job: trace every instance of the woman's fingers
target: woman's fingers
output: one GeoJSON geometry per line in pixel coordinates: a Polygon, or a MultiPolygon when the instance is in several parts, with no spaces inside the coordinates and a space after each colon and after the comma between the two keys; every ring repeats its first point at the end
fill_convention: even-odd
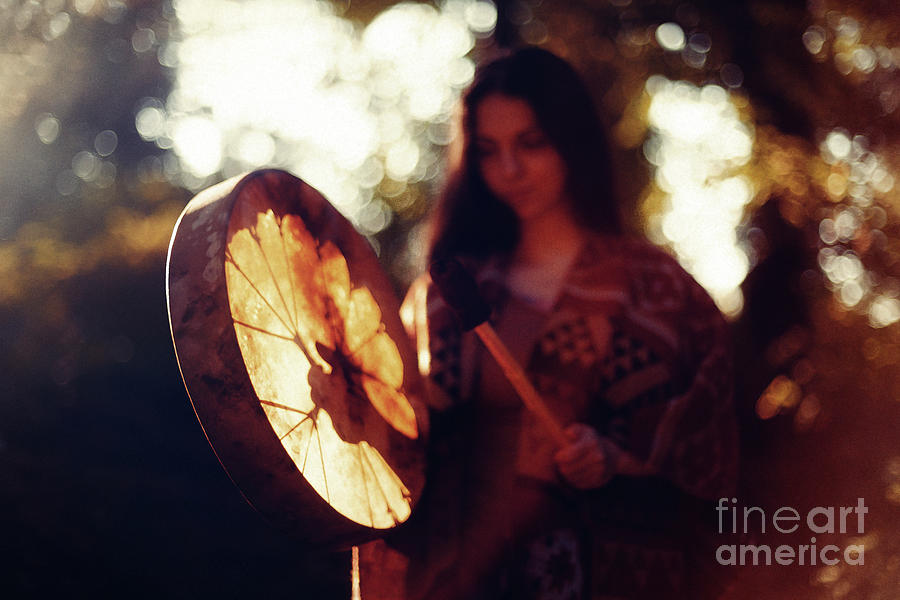
{"type": "Polygon", "coordinates": [[[590,483],[598,485],[604,480],[607,471],[605,455],[594,455],[588,456],[579,461],[570,463],[560,463],[559,468],[560,474],[568,481],[577,487],[591,487],[590,483]]]}
{"type": "Polygon", "coordinates": [[[583,489],[598,487],[607,482],[613,474],[608,458],[610,442],[605,442],[592,427],[582,424],[573,424],[566,429],[566,433],[571,441],[556,453],[555,458],[559,472],[566,481],[575,487],[583,489]]]}
{"type": "Polygon", "coordinates": [[[576,423],[566,428],[565,433],[571,442],[563,447],[557,452],[555,457],[558,462],[573,462],[599,448],[599,441],[596,432],[590,427],[586,425],[576,423]]]}

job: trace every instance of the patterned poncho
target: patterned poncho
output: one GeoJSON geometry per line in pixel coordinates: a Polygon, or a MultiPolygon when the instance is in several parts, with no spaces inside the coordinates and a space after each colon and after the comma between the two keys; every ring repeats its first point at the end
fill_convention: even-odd
{"type": "Polygon", "coordinates": [[[414,283],[404,304],[404,317],[415,336],[421,368],[431,383],[432,428],[426,493],[409,524],[392,540],[400,555],[382,543],[363,550],[363,598],[695,598],[690,541],[698,539],[690,513],[699,501],[731,494],[736,482],[737,446],[727,326],[705,291],[667,254],[641,240],[600,236],[590,239],[568,271],[551,310],[536,310],[509,293],[497,265],[474,265],[481,291],[494,309],[494,323],[500,335],[522,361],[531,380],[562,423],[585,422],[646,463],[655,475],[641,478],[619,476],[598,490],[574,491],[559,479],[553,465],[554,444],[535,418],[524,410],[473,333],[461,333],[455,317],[425,277],[414,283]]]}

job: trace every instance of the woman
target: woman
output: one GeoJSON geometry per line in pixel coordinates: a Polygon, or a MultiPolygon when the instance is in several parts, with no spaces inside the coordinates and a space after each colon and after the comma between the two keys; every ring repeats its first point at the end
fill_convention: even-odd
{"type": "Polygon", "coordinates": [[[363,552],[363,598],[698,598],[691,569],[686,514],[699,500],[730,494],[735,480],[736,446],[724,322],[707,295],[666,253],[622,234],[604,133],[585,85],[567,62],[544,50],[528,47],[485,65],[463,99],[461,152],[433,221],[430,258],[457,257],[468,265],[493,309],[493,324],[566,429],[569,442],[560,448],[523,406],[497,366],[470,334],[461,333],[455,318],[425,277],[414,283],[404,304],[404,316],[414,334],[433,391],[428,487],[412,519],[391,542],[404,556],[399,560],[382,543],[363,552]]]}

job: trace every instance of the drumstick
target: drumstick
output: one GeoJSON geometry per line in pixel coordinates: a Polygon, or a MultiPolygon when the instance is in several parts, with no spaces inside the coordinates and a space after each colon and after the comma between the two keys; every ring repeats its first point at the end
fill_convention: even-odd
{"type": "Polygon", "coordinates": [[[569,440],[560,424],[529,380],[524,371],[487,321],[491,312],[490,308],[480,295],[475,280],[456,259],[444,259],[433,262],[429,268],[431,278],[440,294],[446,303],[458,316],[464,330],[474,330],[497,363],[527,408],[535,414],[551,435],[560,446],[568,444],[569,440]]]}

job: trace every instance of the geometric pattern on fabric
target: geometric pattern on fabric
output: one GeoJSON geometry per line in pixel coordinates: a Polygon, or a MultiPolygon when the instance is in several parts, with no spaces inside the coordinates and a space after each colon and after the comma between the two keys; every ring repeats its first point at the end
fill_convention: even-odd
{"type": "Polygon", "coordinates": [[[639,418],[641,414],[652,414],[655,408],[658,412],[674,395],[674,387],[663,361],[645,342],[619,329],[614,329],[609,351],[597,367],[597,394],[606,401],[594,406],[594,421],[601,433],[643,457],[649,450],[654,432],[652,427],[641,427],[644,420],[639,418]]]}
{"type": "Polygon", "coordinates": [[[524,570],[525,598],[536,600],[579,600],[584,597],[581,553],[575,532],[569,529],[558,529],[533,541],[527,549],[528,558],[524,570]]]}
{"type": "Polygon", "coordinates": [[[646,344],[634,337],[617,330],[613,336],[610,351],[600,365],[601,386],[605,388],[627,376],[646,367],[650,364],[660,362],[659,358],[646,344]]]}
{"type": "MultiPolygon", "coordinates": [[[[526,368],[536,387],[556,412],[574,414],[575,408],[566,412],[567,402],[588,402],[590,413],[583,420],[641,458],[648,457],[659,478],[700,498],[714,498],[731,493],[737,460],[730,388],[727,327],[706,293],[667,254],[643,242],[617,238],[612,243],[602,239],[592,240],[568,274],[562,294],[536,342],[526,368]],[[620,298],[609,292],[619,284],[622,291],[620,298]]],[[[594,522],[585,536],[586,546],[578,563],[589,580],[594,597],[660,598],[684,596],[670,593],[684,588],[684,554],[653,548],[654,542],[603,530],[594,522]]],[[[457,390],[470,387],[470,340],[461,339],[454,317],[429,288],[427,308],[430,363],[428,372],[433,382],[457,402],[468,401],[457,390]],[[461,349],[466,352],[466,363],[460,360],[461,349]]],[[[565,551],[556,552],[555,573],[566,573],[565,551]]],[[[443,515],[449,527],[460,527],[465,519],[443,515]]],[[[524,580],[509,579],[510,587],[520,588],[524,580]]],[[[585,577],[569,577],[568,581],[585,583],[585,577]]],[[[493,302],[484,294],[490,305],[502,308],[503,302],[493,302]]],[[[516,598],[542,597],[523,593],[516,598]]],[[[519,576],[526,564],[518,564],[519,576]]]]}
{"type": "Polygon", "coordinates": [[[570,320],[564,321],[544,333],[539,342],[539,351],[546,356],[555,356],[561,365],[567,365],[577,361],[583,367],[587,368],[596,363],[599,357],[599,353],[593,342],[586,320],[582,315],[570,320]]]}

